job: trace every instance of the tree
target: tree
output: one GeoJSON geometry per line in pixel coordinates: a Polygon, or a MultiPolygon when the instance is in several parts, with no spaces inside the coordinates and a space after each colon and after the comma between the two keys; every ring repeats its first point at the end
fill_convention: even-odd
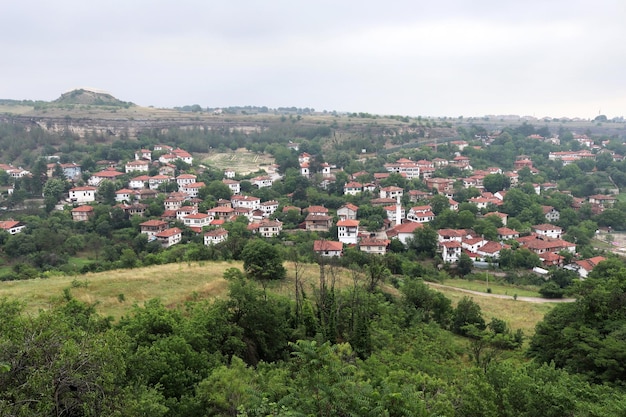
{"type": "Polygon", "coordinates": [[[450,205],[449,199],[446,196],[439,194],[436,195],[431,198],[430,203],[433,213],[436,215],[438,215],[446,209],[449,209],[450,205]]]}
{"type": "Polygon", "coordinates": [[[473,262],[471,258],[466,253],[462,253],[457,264],[457,269],[458,273],[462,276],[464,276],[470,273],[473,267],[473,262]]]}
{"type": "Polygon", "coordinates": [[[483,181],[483,185],[486,191],[494,193],[498,191],[504,190],[510,188],[510,179],[503,174],[489,174],[484,177],[483,181]]]}
{"type": "Polygon", "coordinates": [[[468,330],[467,326],[471,325],[479,330],[483,330],[486,328],[486,324],[483,318],[480,306],[469,297],[465,296],[458,302],[457,306],[454,310],[452,325],[451,331],[461,335],[468,335],[468,330]]]}
{"type": "Polygon", "coordinates": [[[47,213],[51,212],[54,208],[57,203],[62,197],[66,189],[67,184],[64,180],[52,178],[47,181],[46,182],[43,188],[44,200],[44,206],[47,213]]]}
{"type": "Polygon", "coordinates": [[[276,247],[260,239],[255,239],[250,241],[245,245],[241,254],[241,258],[243,261],[244,270],[249,277],[263,281],[282,279],[286,277],[286,270],[283,265],[283,259],[276,247]]]}
{"type": "Polygon", "coordinates": [[[414,231],[413,238],[409,242],[409,247],[413,250],[419,254],[424,254],[431,257],[435,254],[437,247],[437,240],[438,238],[437,231],[428,225],[426,225],[422,228],[419,228],[414,231]]]}

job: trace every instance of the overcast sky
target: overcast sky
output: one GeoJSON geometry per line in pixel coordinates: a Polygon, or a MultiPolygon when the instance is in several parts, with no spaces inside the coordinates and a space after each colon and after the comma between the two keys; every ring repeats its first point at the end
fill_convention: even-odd
{"type": "Polygon", "coordinates": [[[253,105],[272,107],[291,106],[330,110],[416,116],[479,116],[493,114],[592,118],[600,113],[611,117],[626,116],[626,1],[622,0],[440,0],[436,1],[408,0],[371,1],[217,0],[21,0],[4,3],[0,15],[0,98],[17,99],[54,100],[66,91],[80,87],[91,87],[109,92],[117,98],[144,106],[169,107],[198,104],[204,107],[217,107],[253,105]]]}

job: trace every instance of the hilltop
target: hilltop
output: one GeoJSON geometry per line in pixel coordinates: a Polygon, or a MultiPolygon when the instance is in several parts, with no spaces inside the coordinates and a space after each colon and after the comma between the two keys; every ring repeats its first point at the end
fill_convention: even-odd
{"type": "Polygon", "coordinates": [[[81,88],[69,91],[63,94],[57,99],[52,102],[52,104],[69,105],[93,105],[97,106],[101,105],[112,106],[118,106],[125,107],[134,106],[134,103],[121,101],[110,94],[105,92],[92,89],[81,88]]]}

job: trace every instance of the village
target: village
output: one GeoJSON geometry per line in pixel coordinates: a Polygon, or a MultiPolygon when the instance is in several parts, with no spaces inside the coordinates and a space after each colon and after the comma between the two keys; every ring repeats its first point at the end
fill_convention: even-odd
{"type": "MultiPolygon", "coordinates": [[[[343,168],[316,160],[316,156],[299,150],[298,143],[290,142],[287,146],[290,152],[297,154],[300,177],[314,181],[322,192],[336,185],[338,174],[344,179],[340,190],[345,200],[339,207],[331,208],[316,204],[295,206],[289,195],[267,200],[254,196],[256,190],[269,189],[285,178],[278,165],[269,166],[258,175],[241,179],[241,174],[231,169],[223,169],[221,183],[228,192],[219,198],[210,198],[206,181],[198,181],[199,164],[190,153],[180,148],[162,144],[136,151],[131,161],[100,161],[100,169],[86,176],[80,164],[51,161],[46,166],[47,179],[61,178],[69,184],[67,191],[55,205],[56,210],[69,210],[73,222],[87,222],[93,217],[99,204],[103,204],[102,192],[115,184],[113,208],[121,210],[127,218],[148,218],[138,224],[138,232],[165,249],[186,242],[184,230],[201,237],[205,246],[219,245],[229,239],[228,223],[244,218],[248,232],[263,238],[277,238],[298,231],[314,233],[312,249],[317,257],[341,257],[346,249],[355,249],[366,254],[385,255],[398,241],[405,250],[416,237],[416,231],[427,227],[436,230],[436,258],[444,265],[455,265],[463,258],[470,260],[474,267],[497,267],[503,250],[526,249],[537,256],[541,263],[531,266],[534,272],[545,275],[551,267],[568,268],[584,278],[605,256],[580,257],[575,239],[563,240],[566,231],[559,226],[560,210],[550,205],[541,205],[541,215],[528,227],[522,227],[520,222],[509,223],[510,210],[503,210],[509,191],[519,189],[520,175],[531,176],[539,173],[528,155],[518,155],[510,171],[494,165],[485,169],[473,169],[471,158],[463,151],[471,145],[466,140],[455,140],[446,145],[451,151],[449,159],[439,157],[415,160],[405,157],[384,163],[382,172],[357,171],[348,175],[343,168]],[[438,217],[461,212],[467,218],[469,210],[473,218],[488,220],[493,227],[480,233],[472,228],[454,228],[441,224],[432,228],[438,217]],[[354,201],[363,201],[383,215],[381,227],[375,229],[360,212],[354,201]],[[150,215],[149,205],[155,201],[162,201],[162,211],[158,216],[150,215]],[[286,216],[300,220],[286,228],[281,220],[286,216]],[[442,177],[441,172],[463,173],[456,177],[442,177]],[[467,192],[462,203],[455,201],[463,191],[467,192]],[[405,186],[389,185],[400,179],[405,186]],[[247,192],[241,189],[244,182],[247,192]]],[[[549,199],[558,192],[569,197],[573,210],[586,205],[595,215],[613,207],[618,198],[614,195],[596,194],[583,198],[574,197],[567,190],[559,191],[556,182],[532,183],[532,193],[549,199]]],[[[581,150],[549,152],[548,159],[567,166],[581,160],[594,161],[597,154],[609,153],[613,161],[620,161],[624,157],[595,143],[584,134],[574,137],[581,150]]],[[[22,232],[29,224],[10,219],[1,222],[0,227],[11,235],[22,232]]],[[[4,164],[0,167],[14,180],[30,175],[29,171],[4,164]]],[[[559,140],[553,138],[547,139],[533,135],[528,140],[559,140]]]]}

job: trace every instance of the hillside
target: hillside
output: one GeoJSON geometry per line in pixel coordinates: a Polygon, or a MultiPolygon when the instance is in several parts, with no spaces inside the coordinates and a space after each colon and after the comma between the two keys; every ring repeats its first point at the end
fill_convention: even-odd
{"type": "Polygon", "coordinates": [[[52,104],[68,105],[95,105],[118,106],[127,107],[135,104],[122,101],[105,92],[101,92],[89,89],[80,88],[72,90],[63,94],[57,99],[52,102],[52,104]]]}
{"type": "MultiPolygon", "coordinates": [[[[81,301],[96,305],[96,310],[104,316],[116,319],[128,314],[134,304],[142,305],[151,299],[158,298],[166,305],[173,307],[190,300],[206,300],[224,299],[227,295],[227,283],[223,278],[223,273],[230,268],[242,268],[241,262],[189,262],[85,274],[80,276],[60,276],[43,279],[12,281],[3,282],[0,286],[0,298],[20,299],[25,305],[26,310],[32,313],[48,309],[62,298],[64,289],[70,289],[72,295],[81,301]]],[[[493,298],[488,296],[475,296],[474,301],[480,305],[487,317],[500,317],[505,319],[513,329],[522,329],[526,335],[532,335],[535,326],[555,304],[551,303],[539,304],[493,298]]],[[[285,266],[288,271],[286,280],[270,283],[269,291],[283,296],[293,297],[294,279],[293,265],[286,261],[285,266]]],[[[313,292],[318,284],[319,269],[317,265],[307,263],[302,270],[305,290],[313,292]]],[[[466,294],[450,288],[437,288],[455,304],[466,294]]],[[[352,285],[352,279],[347,271],[338,275],[337,287],[344,288],[352,285]]],[[[394,295],[398,294],[397,290],[389,285],[385,285],[385,291],[394,295]]]]}

